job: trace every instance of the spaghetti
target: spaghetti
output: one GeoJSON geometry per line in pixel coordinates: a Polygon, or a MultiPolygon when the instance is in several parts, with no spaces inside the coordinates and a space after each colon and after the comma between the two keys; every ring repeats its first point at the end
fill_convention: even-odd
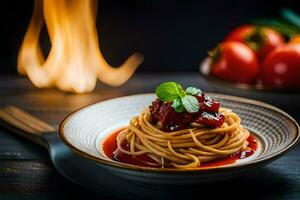
{"type": "Polygon", "coordinates": [[[247,139],[250,135],[249,131],[244,128],[241,124],[241,120],[238,115],[233,112],[229,109],[221,108],[217,111],[224,117],[224,121],[221,126],[215,127],[207,126],[193,122],[189,124],[188,128],[174,131],[168,132],[162,130],[161,124],[157,123],[153,123],[153,117],[151,114],[149,109],[147,109],[138,116],[132,118],[128,127],[121,131],[117,137],[117,146],[118,150],[125,154],[133,156],[137,156],[145,154],[154,160],[163,167],[167,167],[172,166],[178,168],[192,168],[199,167],[203,163],[226,157],[240,150],[247,149],[248,144],[247,139]],[[130,149],[125,149],[121,146],[124,142],[128,143],[130,149]]]}

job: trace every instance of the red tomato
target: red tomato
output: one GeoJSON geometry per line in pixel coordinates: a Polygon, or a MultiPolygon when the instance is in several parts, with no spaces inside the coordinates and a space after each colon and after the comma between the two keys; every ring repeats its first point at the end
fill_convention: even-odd
{"type": "Polygon", "coordinates": [[[293,45],[285,45],[277,48],[268,55],[265,60],[263,68],[263,84],[267,86],[279,88],[300,88],[300,44],[295,44],[293,45]]]}
{"type": "Polygon", "coordinates": [[[242,83],[251,84],[255,83],[259,73],[259,67],[257,59],[255,54],[249,47],[242,43],[238,42],[225,42],[218,46],[210,55],[212,58],[211,73],[215,76],[223,79],[242,83]]]}
{"type": "Polygon", "coordinates": [[[254,50],[260,61],[264,61],[262,60],[275,48],[284,44],[284,39],[279,32],[276,31],[272,29],[264,27],[265,28],[258,28],[252,25],[243,25],[239,27],[238,27],[231,32],[224,41],[234,41],[241,42],[246,44],[254,50]]]}
{"type": "Polygon", "coordinates": [[[253,25],[250,25],[246,24],[248,25],[243,25],[238,27],[234,29],[229,33],[225,39],[225,41],[233,41],[240,42],[244,43],[246,38],[251,34],[252,34],[255,28],[253,25]]]}
{"type": "Polygon", "coordinates": [[[256,53],[260,59],[264,59],[267,55],[277,47],[285,44],[284,38],[276,31],[272,29],[268,28],[263,28],[262,30],[263,38],[264,36],[262,45],[256,52],[256,53]]]}

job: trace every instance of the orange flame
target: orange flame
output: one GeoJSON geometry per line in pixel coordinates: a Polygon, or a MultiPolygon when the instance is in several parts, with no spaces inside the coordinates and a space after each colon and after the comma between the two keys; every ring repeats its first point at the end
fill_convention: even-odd
{"type": "Polygon", "coordinates": [[[95,23],[97,14],[97,0],[36,0],[34,6],[33,14],[18,55],[18,72],[27,76],[38,87],[56,87],[64,91],[82,93],[91,91],[95,88],[98,77],[104,83],[114,86],[118,86],[126,82],[134,72],[137,67],[143,60],[143,56],[136,53],[132,55],[118,68],[111,67],[105,60],[100,51],[98,41],[98,36],[95,23]],[[39,41],[39,37],[44,21],[48,30],[51,46],[50,52],[46,59],[46,61],[40,47],[39,41]]]}

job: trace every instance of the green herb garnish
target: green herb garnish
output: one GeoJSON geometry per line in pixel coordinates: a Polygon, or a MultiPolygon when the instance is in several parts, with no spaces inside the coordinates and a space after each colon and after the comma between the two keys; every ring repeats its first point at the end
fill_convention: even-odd
{"type": "Polygon", "coordinates": [[[187,111],[187,112],[192,113],[198,112],[199,110],[199,103],[196,97],[189,95],[187,95],[181,99],[182,103],[187,111]]]}
{"type": "Polygon", "coordinates": [[[185,92],[181,85],[175,82],[166,82],[159,85],[156,89],[156,94],[159,99],[163,101],[170,102],[172,102],[172,106],[176,111],[177,112],[184,112],[185,110],[190,113],[194,113],[199,111],[199,103],[196,97],[195,97],[191,95],[196,95],[203,92],[199,89],[194,87],[188,87],[185,92]]]}
{"type": "Polygon", "coordinates": [[[184,112],[185,110],[185,108],[182,102],[181,98],[177,98],[173,100],[172,106],[175,110],[176,112],[181,113],[179,112],[184,112]]]}
{"type": "Polygon", "coordinates": [[[186,94],[181,85],[180,85],[175,82],[167,82],[163,83],[156,88],[156,93],[159,99],[163,101],[172,101],[179,97],[180,98],[184,97],[186,94]]]}
{"type": "Polygon", "coordinates": [[[192,95],[196,95],[200,93],[201,93],[203,92],[199,89],[194,87],[189,87],[186,89],[186,93],[192,95]]]}

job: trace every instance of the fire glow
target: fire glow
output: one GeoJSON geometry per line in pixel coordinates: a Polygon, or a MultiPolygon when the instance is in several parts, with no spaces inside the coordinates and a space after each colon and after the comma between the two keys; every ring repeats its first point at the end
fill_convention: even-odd
{"type": "Polygon", "coordinates": [[[18,72],[24,75],[27,75],[34,85],[41,88],[50,87],[56,87],[61,90],[78,93],[91,92],[95,87],[98,79],[109,85],[116,86],[120,85],[126,82],[134,72],[137,67],[143,60],[143,56],[136,53],[132,55],[118,68],[111,67],[105,60],[100,50],[98,40],[98,35],[96,27],[97,7],[97,0],[35,0],[33,12],[30,22],[18,55],[18,72]],[[51,43],[51,48],[46,60],[43,54],[39,42],[39,35],[45,22],[51,43]]]}

